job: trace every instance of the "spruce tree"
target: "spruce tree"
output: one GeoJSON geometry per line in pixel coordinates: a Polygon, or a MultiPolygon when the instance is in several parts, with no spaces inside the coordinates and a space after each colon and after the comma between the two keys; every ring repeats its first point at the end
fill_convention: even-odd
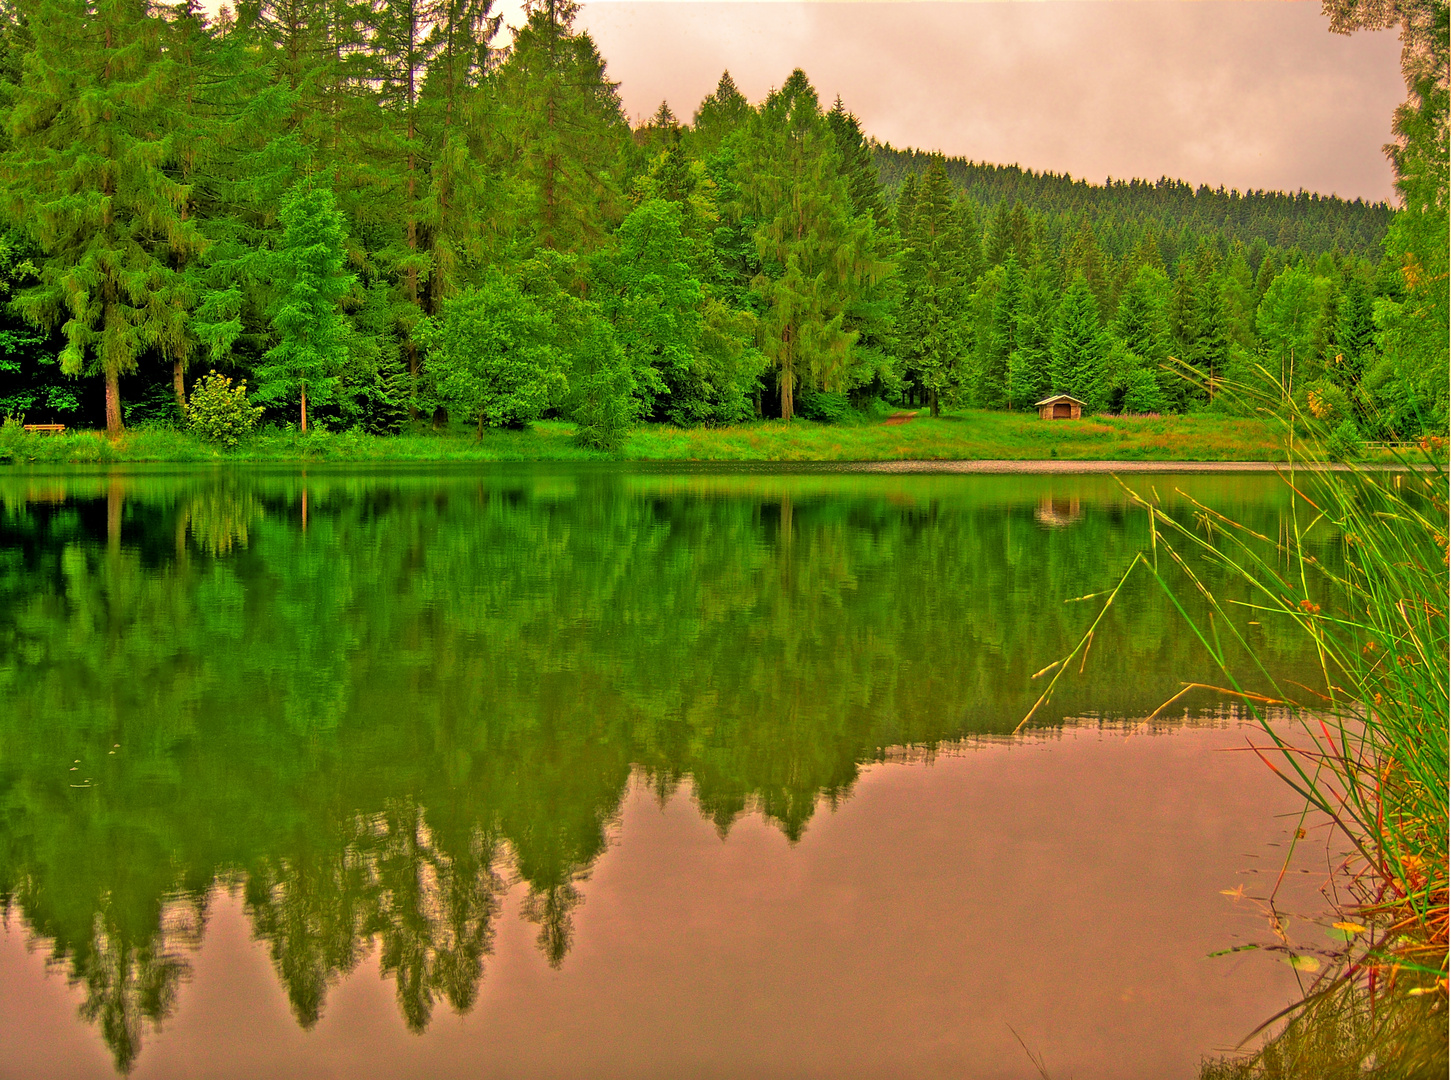
{"type": "Polygon", "coordinates": [[[876,257],[872,219],[854,214],[833,136],[806,75],[798,69],[753,115],[742,138],[733,173],[740,193],[733,210],[736,217],[754,219],[753,237],[764,268],[751,285],[760,307],[760,344],[778,370],[782,419],[792,418],[797,383],[811,389],[845,391],[854,335],[843,325],[848,311],[866,285],[889,269],[876,257]]]}
{"type": "Polygon", "coordinates": [[[994,206],[987,225],[984,243],[984,253],[988,263],[995,266],[1001,265],[1009,253],[1015,251],[1011,214],[1011,209],[1006,200],[999,200],[994,206]]]}
{"type": "Polygon", "coordinates": [[[1197,372],[1194,396],[1202,396],[1212,404],[1218,383],[1222,377],[1229,357],[1228,314],[1224,294],[1222,277],[1218,271],[1218,258],[1198,259],[1193,297],[1193,310],[1189,325],[1192,337],[1187,348],[1187,362],[1191,363],[1197,372]]]}
{"type": "Polygon", "coordinates": [[[941,402],[961,381],[960,363],[964,350],[966,286],[961,269],[962,246],[950,185],[941,159],[936,157],[930,165],[917,192],[901,258],[901,298],[897,315],[899,351],[908,379],[924,390],[933,416],[940,415],[941,402]]]}
{"type": "Polygon", "coordinates": [[[1031,269],[1026,274],[1013,353],[1009,357],[1009,376],[1011,404],[1014,408],[1029,408],[1050,393],[1052,343],[1056,321],[1059,290],[1051,267],[1040,265],[1031,269]]]}
{"type": "Polygon", "coordinates": [[[1346,282],[1339,310],[1339,321],[1336,330],[1336,346],[1338,358],[1334,377],[1347,390],[1358,383],[1373,352],[1375,331],[1373,305],[1370,289],[1360,275],[1352,273],[1346,282]]]}
{"type": "Polygon", "coordinates": [[[589,34],[574,30],[575,5],[563,0],[532,5],[526,25],[516,30],[510,55],[498,73],[500,128],[508,168],[519,195],[514,232],[516,241],[562,251],[588,252],[605,244],[608,230],[622,219],[624,207],[618,164],[631,138],[614,83],[607,81],[605,66],[589,34]]]}
{"type": "Polygon", "coordinates": [[[876,165],[869,146],[863,135],[858,118],[846,109],[839,96],[825,118],[836,142],[840,163],[840,174],[846,183],[854,214],[869,215],[878,226],[886,225],[887,212],[876,165]]]}
{"type": "Polygon", "coordinates": [[[1164,274],[1151,266],[1146,265],[1141,267],[1122,295],[1112,326],[1113,332],[1123,344],[1153,370],[1158,370],[1167,358],[1169,337],[1166,309],[1170,286],[1164,274]]]}
{"type": "Polygon", "coordinates": [[[284,230],[280,249],[271,259],[280,293],[270,315],[277,343],[268,350],[257,369],[257,399],[277,403],[297,398],[301,431],[307,432],[309,392],[315,405],[330,403],[337,389],[339,372],[347,360],[347,327],[338,307],[343,297],[349,293],[356,278],[344,270],[346,235],[344,218],[331,191],[303,179],[284,196],[279,215],[284,230]]]}
{"type": "MultiPolygon", "coordinates": [[[[1177,265],[1167,313],[1170,339],[1170,354],[1178,364],[1193,368],[1198,366],[1197,346],[1200,336],[1198,320],[1201,314],[1197,276],[1192,262],[1185,258],[1177,265]]],[[[1183,379],[1181,370],[1181,377],[1175,384],[1176,400],[1181,406],[1189,394],[1189,384],[1183,379]]]]}
{"type": "Polygon", "coordinates": [[[36,324],[61,327],[65,340],[60,363],[67,374],[95,373],[104,378],[107,431],[114,435],[123,429],[119,376],[134,371],[145,354],[173,349],[187,335],[187,289],[176,268],[177,259],[194,257],[206,247],[203,235],[180,211],[188,192],[172,171],[183,149],[178,145],[177,66],[164,47],[168,26],[138,0],[98,0],[87,7],[59,0],[36,0],[28,21],[35,43],[8,127],[12,142],[3,163],[7,200],[15,218],[26,223],[45,255],[38,284],[19,297],[19,308],[36,324]]]}
{"type": "Polygon", "coordinates": [[[1091,409],[1102,409],[1106,404],[1108,388],[1106,383],[1107,345],[1100,323],[1097,301],[1090,287],[1082,276],[1077,276],[1070,285],[1059,307],[1058,318],[1052,345],[1051,368],[1053,392],[1068,394],[1080,399],[1091,409]]]}
{"type": "MultiPolygon", "coordinates": [[[[1024,405],[1021,398],[1015,399],[1013,390],[1023,390],[1024,380],[1021,370],[1016,381],[1010,379],[1009,364],[1011,356],[1018,350],[1024,312],[1024,277],[1014,254],[1009,253],[1003,264],[1003,279],[992,309],[990,336],[978,374],[976,400],[980,406],[990,408],[1006,407],[1010,409],[1024,405]]],[[[1024,358],[1020,352],[1018,363],[1022,365],[1024,358]]]]}
{"type": "Polygon", "coordinates": [[[703,100],[695,112],[687,140],[692,153],[701,160],[713,154],[730,135],[743,128],[753,110],[734,82],[729,71],[724,71],[715,90],[703,100]]]}

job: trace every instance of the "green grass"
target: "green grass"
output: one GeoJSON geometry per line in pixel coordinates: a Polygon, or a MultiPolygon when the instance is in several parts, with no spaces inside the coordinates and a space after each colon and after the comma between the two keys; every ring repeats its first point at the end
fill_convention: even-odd
{"type": "Polygon", "coordinates": [[[647,423],[633,430],[618,454],[604,454],[575,446],[572,424],[547,420],[520,431],[488,431],[480,441],[469,429],[387,436],[269,429],[228,450],[185,433],[163,428],[134,429],[112,442],[99,432],[79,431],[57,436],[28,435],[11,426],[0,431],[0,460],[21,464],[140,462],[380,462],[559,461],[801,462],[911,460],[962,460],[1285,461],[1285,443],[1274,424],[1263,420],[1209,415],[1153,418],[1099,416],[1073,421],[1043,421],[1031,415],[965,409],[933,420],[924,411],[907,423],[891,425],[876,421],[829,425],[806,421],[762,421],[726,427],[685,429],[647,423]]]}

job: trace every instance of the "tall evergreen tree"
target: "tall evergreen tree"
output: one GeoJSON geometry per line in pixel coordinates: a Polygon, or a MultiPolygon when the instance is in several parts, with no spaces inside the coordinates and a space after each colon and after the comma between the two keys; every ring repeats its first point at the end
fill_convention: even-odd
{"type": "Polygon", "coordinates": [[[743,128],[753,109],[737,87],[729,72],[724,71],[715,90],[703,100],[695,112],[688,138],[692,152],[702,159],[711,156],[731,134],[743,128]]]}
{"type": "Polygon", "coordinates": [[[185,282],[176,271],[177,258],[199,255],[206,245],[201,232],[180,212],[188,193],[172,170],[178,159],[177,67],[164,47],[167,25],[138,0],[97,0],[88,7],[60,0],[36,0],[28,19],[35,43],[9,124],[12,146],[4,161],[7,200],[16,218],[26,223],[45,255],[38,284],[19,297],[20,309],[37,324],[60,327],[66,340],[60,361],[67,374],[96,373],[104,379],[107,431],[116,435],[123,427],[119,376],[135,371],[144,354],[177,350],[187,333],[188,306],[185,282]]]}
{"type": "Polygon", "coordinates": [[[499,71],[500,119],[508,168],[521,195],[515,230],[516,240],[558,250],[587,252],[604,245],[609,228],[622,219],[624,208],[619,159],[631,140],[615,85],[608,80],[603,62],[590,35],[574,30],[575,5],[564,0],[550,0],[531,6],[527,23],[516,31],[510,55],[499,71]]]}
{"type": "Polygon", "coordinates": [[[331,402],[337,387],[339,371],[347,360],[346,326],[339,310],[341,299],[351,291],[355,278],[345,271],[346,226],[331,190],[301,180],[285,195],[279,214],[284,230],[281,247],[272,260],[281,290],[271,315],[277,343],[267,352],[257,370],[257,398],[263,401],[298,401],[301,432],[308,429],[309,390],[315,405],[331,402]]]}
{"type": "Polygon", "coordinates": [[[734,213],[757,221],[753,234],[764,268],[751,285],[761,307],[760,346],[778,370],[782,419],[792,418],[797,384],[813,389],[844,391],[854,336],[844,325],[846,313],[865,285],[887,270],[876,258],[872,219],[854,214],[833,137],[806,74],[797,69],[749,121],[734,168],[740,194],[734,213]]]}
{"type": "MultiPolygon", "coordinates": [[[[1014,254],[1009,253],[1003,264],[1004,276],[993,306],[990,336],[983,354],[983,362],[977,374],[976,401],[980,406],[990,408],[1020,408],[1024,404],[1020,397],[1015,399],[1014,390],[1021,391],[1023,386],[1021,373],[1017,380],[1010,379],[1009,364],[1014,353],[1018,352],[1026,308],[1024,276],[1014,254]]],[[[1019,352],[1019,364],[1024,359],[1019,352]]]]}
{"type": "Polygon", "coordinates": [[[911,219],[903,241],[901,285],[902,295],[897,316],[899,347],[908,378],[925,392],[933,417],[939,415],[943,397],[952,391],[961,380],[960,364],[964,351],[966,284],[962,272],[962,245],[950,184],[940,159],[933,159],[915,196],[911,219]]]}
{"type": "Polygon", "coordinates": [[[1052,388],[1055,393],[1066,393],[1080,399],[1091,409],[1102,409],[1107,403],[1106,365],[1107,361],[1105,336],[1100,324],[1097,300],[1084,278],[1079,276],[1074,278],[1060,304],[1052,347],[1051,364],[1052,388]]]}

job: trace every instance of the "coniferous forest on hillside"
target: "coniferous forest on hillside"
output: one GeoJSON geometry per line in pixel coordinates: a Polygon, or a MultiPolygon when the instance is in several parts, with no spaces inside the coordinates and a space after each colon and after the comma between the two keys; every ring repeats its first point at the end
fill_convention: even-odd
{"type": "Polygon", "coordinates": [[[0,416],[75,426],[177,424],[206,409],[271,423],[386,433],[458,425],[514,428],[551,415],[572,421],[581,444],[609,450],[640,420],[695,427],[768,417],[838,420],[878,404],[1023,410],[1050,393],[1070,393],[1095,411],[1148,413],[1246,409],[1233,386],[1268,379],[1281,399],[1357,438],[1408,439],[1447,428],[1444,88],[1431,84],[1397,115],[1393,151],[1403,209],[1305,193],[1223,191],[1166,179],[1101,184],[880,145],[842,102],[824,103],[799,69],[758,104],[745,99],[727,72],[686,123],[666,106],[632,129],[602,57],[565,0],[534,4],[523,27],[507,31],[488,0],[256,0],[209,17],[193,0],[23,0],[0,5],[0,176],[2,180],[0,416]]]}

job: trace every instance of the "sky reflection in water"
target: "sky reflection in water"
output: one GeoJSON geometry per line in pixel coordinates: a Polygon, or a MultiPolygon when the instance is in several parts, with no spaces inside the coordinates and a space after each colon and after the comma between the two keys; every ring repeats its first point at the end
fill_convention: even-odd
{"type": "MultiPolygon", "coordinates": [[[[1103,589],[1147,538],[1109,477],[923,477],[503,468],[455,473],[5,474],[0,481],[0,885],[9,913],[0,981],[0,1074],[31,1075],[359,1075],[372,1067],[392,1076],[1022,1076],[1028,1063],[1008,1024],[1065,1076],[1181,1074],[1291,998],[1293,975],[1266,962],[1203,959],[1255,933],[1254,915],[1218,894],[1277,851],[1288,794],[1247,755],[1210,753],[1249,734],[1222,720],[1123,733],[1061,720],[1143,716],[1204,668],[1162,599],[1138,590],[1029,741],[1003,741],[1039,691],[1031,673],[1068,650],[1094,611],[1062,600],[1103,589]]],[[[1288,502],[1274,476],[1132,478],[1193,493],[1273,536],[1288,502]]],[[[1292,638],[1250,629],[1282,671],[1305,667],[1292,638]]]]}

